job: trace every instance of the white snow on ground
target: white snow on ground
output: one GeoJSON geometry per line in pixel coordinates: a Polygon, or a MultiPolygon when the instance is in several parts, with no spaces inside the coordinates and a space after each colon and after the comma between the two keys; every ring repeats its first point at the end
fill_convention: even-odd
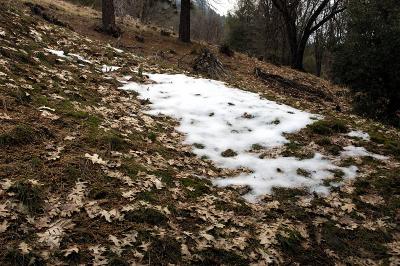
{"type": "Polygon", "coordinates": [[[118,49],[114,47],[113,47],[109,44],[106,46],[112,49],[118,53],[123,53],[124,51],[120,49],[118,49]]]}
{"type": "Polygon", "coordinates": [[[341,152],[341,156],[344,157],[372,157],[379,160],[387,160],[388,158],[388,157],[381,155],[369,152],[363,147],[348,146],[343,148],[344,151],[341,152]]]}
{"type": "Polygon", "coordinates": [[[103,65],[102,68],[102,72],[105,73],[115,71],[119,69],[120,69],[120,67],[114,66],[103,65]]]}
{"type": "Polygon", "coordinates": [[[352,131],[347,134],[347,135],[351,137],[354,137],[362,139],[366,141],[369,141],[370,139],[370,137],[368,133],[361,131],[352,131]]]}
{"type": "Polygon", "coordinates": [[[64,54],[64,51],[62,51],[50,49],[45,48],[46,51],[59,57],[66,58],[68,57],[64,54]]]}
{"type": "Polygon", "coordinates": [[[87,60],[81,56],[77,54],[71,53],[65,54],[65,52],[64,51],[49,49],[45,48],[46,51],[59,57],[64,58],[71,58],[71,56],[76,58],[81,61],[90,64],[92,64],[92,62],[88,60],[87,60]]]}
{"type": "Polygon", "coordinates": [[[334,176],[332,170],[342,170],[345,174],[344,178],[354,178],[358,169],[354,166],[346,168],[337,166],[317,153],[312,159],[301,160],[290,157],[281,157],[270,159],[260,159],[259,154],[249,151],[255,143],[266,148],[280,147],[289,141],[282,134],[298,131],[314,121],[317,116],[275,102],[263,99],[257,94],[233,88],[227,87],[224,83],[211,80],[194,78],[183,75],[149,74],[150,79],[156,82],[155,84],[140,84],[129,82],[121,89],[137,91],[142,99],[148,99],[152,102],[149,114],[156,115],[162,114],[181,120],[178,130],[186,134],[186,143],[194,146],[194,152],[199,156],[205,156],[221,167],[235,169],[242,167],[252,170],[252,174],[244,174],[231,178],[220,178],[214,181],[217,186],[248,185],[253,190],[244,197],[250,201],[256,201],[258,197],[271,193],[273,187],[284,187],[288,188],[303,187],[316,192],[324,194],[329,192],[329,188],[323,185],[323,180],[334,176]],[[220,154],[228,149],[232,149],[238,154],[233,157],[224,157],[220,154]]]}

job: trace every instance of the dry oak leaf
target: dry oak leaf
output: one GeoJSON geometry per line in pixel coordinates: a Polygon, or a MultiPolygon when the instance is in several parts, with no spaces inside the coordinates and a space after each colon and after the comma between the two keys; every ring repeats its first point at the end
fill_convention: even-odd
{"type": "Polygon", "coordinates": [[[108,161],[101,159],[98,154],[95,154],[91,155],[87,153],[85,154],[85,158],[87,158],[92,161],[93,164],[98,164],[106,166],[108,162],[108,161]]]}

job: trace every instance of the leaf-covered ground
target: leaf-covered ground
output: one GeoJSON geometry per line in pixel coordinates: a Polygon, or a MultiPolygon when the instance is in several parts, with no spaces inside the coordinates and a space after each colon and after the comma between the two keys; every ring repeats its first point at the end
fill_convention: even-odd
{"type": "MultiPolygon", "coordinates": [[[[0,6],[0,223],[0,265],[52,265],[63,264],[126,265],[133,264],[224,265],[313,264],[318,265],[353,264],[363,265],[386,264],[398,265],[400,261],[399,207],[400,203],[400,144],[398,131],[351,114],[344,99],[346,91],[284,68],[274,67],[240,55],[223,60],[232,75],[224,81],[262,93],[266,97],[294,105],[298,108],[324,114],[326,119],[286,137],[292,141],[279,152],[284,155],[307,159],[317,151],[327,156],[336,156],[348,145],[362,146],[375,153],[389,156],[388,160],[380,161],[370,157],[344,160],[341,165],[358,165],[359,177],[334,190],[327,198],[312,194],[300,189],[276,189],[259,204],[250,204],[243,200],[246,188],[216,188],[210,183],[215,177],[236,175],[234,171],[216,168],[210,161],[196,157],[189,146],[181,145],[184,137],[174,130],[178,122],[166,117],[151,117],[145,114],[147,101],[139,100],[135,94],[118,89],[122,77],[130,75],[135,82],[149,82],[136,71],[173,73],[189,69],[180,55],[170,60],[165,54],[150,56],[151,42],[146,43],[148,51],[139,53],[132,48],[121,45],[122,52],[101,40],[76,33],[70,29],[52,24],[33,14],[28,6],[19,1],[1,1],[0,6]],[[335,88],[324,92],[333,96],[334,100],[327,102],[315,96],[281,89],[274,84],[263,84],[245,66],[255,65],[319,88],[335,88]],[[349,130],[362,130],[369,133],[371,141],[344,136],[349,130]],[[63,50],[67,57],[61,58],[44,49],[63,50]],[[102,73],[103,65],[123,67],[115,71],[102,73]],[[335,111],[340,102],[342,112],[335,111]]],[[[341,181],[342,173],[336,172],[328,182],[341,181]]],[[[275,151],[266,151],[266,157],[275,151]]]]}

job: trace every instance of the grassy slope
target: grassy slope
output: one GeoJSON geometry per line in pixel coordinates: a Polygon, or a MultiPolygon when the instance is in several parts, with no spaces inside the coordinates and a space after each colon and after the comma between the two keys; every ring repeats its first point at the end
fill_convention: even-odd
{"type": "MultiPolygon", "coordinates": [[[[133,73],[140,65],[147,71],[190,71],[190,63],[203,44],[181,45],[172,37],[159,36],[159,28],[124,22],[125,36],[118,42],[94,31],[94,27],[99,21],[99,13],[58,1],[39,0],[44,6],[51,2],[51,12],[70,24],[75,31],[49,24],[40,18],[32,15],[29,9],[20,2],[0,1],[0,30],[6,33],[0,40],[0,239],[1,246],[0,259],[2,265],[26,265],[33,260],[38,264],[66,263],[70,264],[107,262],[113,265],[136,262],[147,264],[260,264],[268,262],[334,265],[335,261],[357,264],[399,262],[399,249],[399,132],[350,114],[345,90],[309,75],[263,63],[239,54],[233,58],[221,57],[230,74],[222,79],[233,85],[243,86],[268,98],[291,104],[302,109],[324,114],[328,122],[317,124],[287,137],[292,141],[282,151],[285,155],[303,158],[317,151],[331,157],[350,143],[367,147],[371,151],[392,156],[385,164],[369,158],[340,162],[360,166],[360,177],[335,190],[328,198],[313,197],[303,190],[276,189],[276,195],[267,197],[261,205],[247,204],[239,195],[240,190],[213,188],[210,181],[213,177],[234,174],[230,171],[216,168],[209,162],[195,157],[187,146],[180,144],[183,137],[173,130],[177,122],[163,117],[155,118],[144,115],[145,103],[138,100],[135,95],[118,90],[118,77],[131,74],[139,83],[146,80],[133,73]],[[303,83],[310,84],[335,96],[333,103],[301,92],[288,93],[273,85],[260,82],[252,73],[255,66],[303,83]],[[45,52],[46,47],[73,52],[91,60],[94,64],[63,60],[45,52]],[[373,137],[373,141],[349,140],[340,133],[350,127],[367,130],[373,137]],[[99,70],[102,64],[125,66],[116,73],[103,75],[99,70]],[[134,42],[135,33],[145,36],[145,44],[134,42]],[[106,44],[118,46],[126,51],[120,55],[106,44]],[[51,108],[46,114],[39,109],[43,106],[51,108]],[[338,104],[343,108],[341,114],[335,111],[338,104]],[[329,117],[341,118],[340,122],[329,117]]],[[[342,173],[332,173],[332,180],[340,180],[342,173]]]]}

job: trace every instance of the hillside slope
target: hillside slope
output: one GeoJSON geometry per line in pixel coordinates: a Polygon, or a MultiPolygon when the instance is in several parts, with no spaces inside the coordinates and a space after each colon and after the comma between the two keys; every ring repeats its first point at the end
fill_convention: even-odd
{"type": "MultiPolygon", "coordinates": [[[[351,114],[346,90],[307,74],[261,62],[241,54],[230,57],[219,55],[228,73],[221,79],[231,85],[258,93],[263,97],[326,116],[323,120],[287,137],[290,141],[279,153],[301,159],[312,157],[316,151],[334,159],[348,145],[365,147],[372,152],[390,157],[385,161],[366,156],[338,161],[341,166],[356,165],[359,170],[358,178],[343,181],[343,173],[334,172],[327,184],[332,186],[332,193],[325,197],[299,189],[276,188],[273,195],[267,195],[258,203],[249,203],[242,198],[248,187],[219,188],[212,185],[214,178],[234,176],[243,170],[220,169],[210,160],[195,156],[192,146],[182,144],[185,137],[176,130],[177,120],[163,116],[147,115],[149,101],[141,100],[136,93],[119,89],[125,76],[138,83],[152,83],[139,72],[164,73],[184,73],[194,76],[191,63],[205,45],[216,53],[218,48],[197,43],[186,45],[178,43],[173,36],[161,36],[159,28],[140,25],[126,20],[122,26],[125,33],[123,39],[115,40],[94,31],[100,15],[95,11],[77,7],[61,1],[37,0],[47,12],[70,26],[57,26],[32,13],[32,5],[0,0],[0,223],[0,265],[48,265],[69,264],[119,265],[138,264],[163,265],[171,264],[220,265],[314,264],[318,265],[351,264],[398,264],[400,260],[399,199],[400,150],[399,131],[351,114]],[[263,81],[253,73],[256,66],[266,73],[278,75],[290,83],[263,81]],[[362,130],[369,133],[371,140],[345,135],[352,130],[362,130]],[[306,92],[288,84],[302,84],[314,89],[306,92]],[[144,36],[145,43],[135,41],[135,35],[144,36]],[[114,71],[109,71],[112,66],[122,67],[114,71]],[[333,186],[338,182],[344,183],[339,187],[333,186]]],[[[273,156],[274,151],[265,150],[264,157],[273,156]]]]}

